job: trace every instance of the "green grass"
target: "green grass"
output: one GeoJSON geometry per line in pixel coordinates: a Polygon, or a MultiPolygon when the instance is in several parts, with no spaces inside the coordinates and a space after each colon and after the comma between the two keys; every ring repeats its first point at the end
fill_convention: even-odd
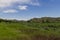
{"type": "Polygon", "coordinates": [[[20,23],[9,23],[1,22],[0,25],[0,40],[32,40],[31,36],[32,37],[33,37],[37,35],[39,35],[48,36],[48,37],[52,35],[58,37],[60,37],[60,23],[33,23],[29,22],[31,23],[26,22],[22,23],[24,22],[20,23]]]}

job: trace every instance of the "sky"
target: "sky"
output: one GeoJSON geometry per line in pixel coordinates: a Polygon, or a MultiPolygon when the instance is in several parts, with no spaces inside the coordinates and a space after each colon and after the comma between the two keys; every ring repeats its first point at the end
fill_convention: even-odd
{"type": "Polygon", "coordinates": [[[33,18],[47,17],[60,17],[60,0],[0,0],[0,18],[7,19],[12,19],[23,20],[27,20],[33,18]]]}

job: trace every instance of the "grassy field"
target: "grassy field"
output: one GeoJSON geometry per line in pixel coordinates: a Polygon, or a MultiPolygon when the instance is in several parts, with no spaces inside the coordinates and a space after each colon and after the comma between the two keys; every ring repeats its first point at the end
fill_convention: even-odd
{"type": "Polygon", "coordinates": [[[60,22],[57,22],[47,23],[48,22],[44,23],[30,22],[0,22],[0,40],[60,40],[60,22]]]}

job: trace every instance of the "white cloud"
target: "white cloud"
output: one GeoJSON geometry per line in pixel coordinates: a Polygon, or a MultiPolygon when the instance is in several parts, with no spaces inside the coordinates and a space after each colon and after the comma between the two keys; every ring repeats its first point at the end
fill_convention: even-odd
{"type": "Polygon", "coordinates": [[[15,2],[17,0],[13,1],[15,0],[11,1],[13,0],[0,0],[0,7],[3,7],[10,6],[12,2],[15,2]]]}
{"type": "Polygon", "coordinates": [[[17,11],[18,10],[9,9],[11,10],[6,10],[2,12],[4,13],[16,13],[17,11]]]}
{"type": "Polygon", "coordinates": [[[31,3],[32,5],[36,5],[39,6],[40,4],[38,0],[32,0],[31,3]]]}
{"type": "Polygon", "coordinates": [[[37,5],[37,6],[41,5],[37,2],[38,3],[30,3],[33,5],[37,5]]]}
{"type": "Polygon", "coordinates": [[[38,5],[38,0],[0,0],[0,7],[4,7],[13,5],[14,3],[23,4],[31,4],[38,5]]]}
{"type": "Polygon", "coordinates": [[[38,6],[38,5],[41,5],[39,4],[38,0],[0,0],[0,12],[3,12],[3,13],[14,13],[14,12],[17,12],[18,10],[14,10],[14,9],[27,10],[29,6],[28,5],[38,6]],[[6,10],[4,11],[4,10],[6,10]],[[18,4],[18,5],[17,4],[18,4]],[[17,6],[16,6],[17,5],[17,6]]]}
{"type": "Polygon", "coordinates": [[[17,7],[21,10],[27,10],[27,7],[29,6],[19,6],[17,7]]]}

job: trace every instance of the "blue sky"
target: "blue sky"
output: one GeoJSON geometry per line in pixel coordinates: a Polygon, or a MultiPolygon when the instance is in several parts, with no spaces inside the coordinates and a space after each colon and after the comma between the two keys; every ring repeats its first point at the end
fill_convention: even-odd
{"type": "Polygon", "coordinates": [[[60,0],[7,0],[3,1],[5,0],[0,0],[0,18],[10,19],[14,19],[25,20],[30,19],[36,17],[38,18],[43,17],[60,17],[60,0]]]}

